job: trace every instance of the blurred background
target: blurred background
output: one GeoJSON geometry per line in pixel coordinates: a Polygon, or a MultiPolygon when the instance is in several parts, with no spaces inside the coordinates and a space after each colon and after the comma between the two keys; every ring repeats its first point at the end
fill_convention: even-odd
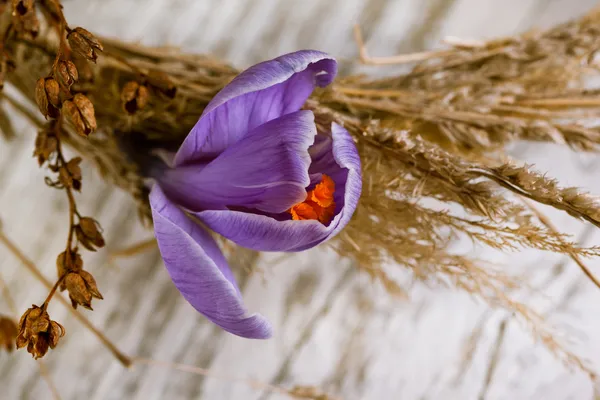
{"type": "MultiPolygon", "coordinates": [[[[346,399],[593,399],[595,389],[585,374],[565,368],[545,347],[532,341],[530,331],[502,310],[491,310],[462,293],[444,288],[413,287],[410,300],[395,299],[327,250],[317,249],[282,259],[280,254],[264,254],[256,262],[261,271],[241,280],[247,307],[268,317],[276,329],[271,341],[248,341],[229,335],[204,320],[184,301],[171,282],[157,250],[109,263],[106,250],[85,258],[106,300],[94,303],[95,311],[84,313],[127,354],[199,366],[220,373],[283,386],[312,385],[346,399]]],[[[82,26],[95,33],[154,46],[179,46],[186,52],[213,53],[241,68],[301,48],[315,48],[337,56],[343,73],[389,74],[401,72],[403,67],[358,67],[357,49],[352,37],[352,24],[360,23],[370,54],[376,57],[439,48],[441,38],[451,35],[466,39],[482,39],[515,34],[531,28],[545,28],[581,15],[597,4],[594,0],[211,0],[63,0],[65,14],[71,26],[82,26]]],[[[140,366],[127,370],[57,302],[51,303],[50,314],[67,328],[67,337],[44,358],[63,399],[250,399],[271,400],[287,398],[245,385],[161,368],[140,366]]],[[[45,173],[31,157],[35,131],[26,121],[17,120],[19,136],[10,143],[0,142],[0,216],[4,230],[50,278],[55,275],[55,257],[63,246],[66,233],[67,204],[64,194],[42,184],[45,173]]],[[[600,293],[570,260],[534,251],[505,255],[488,252],[482,255],[531,281],[534,290],[521,299],[534,306],[564,333],[569,348],[600,370],[600,293]]],[[[81,211],[97,217],[104,227],[109,248],[122,247],[152,236],[137,221],[135,206],[126,194],[108,187],[85,161],[84,187],[78,201],[81,211]]],[[[548,145],[524,144],[511,149],[512,154],[559,179],[563,185],[578,185],[600,195],[599,157],[574,153],[548,145]]],[[[25,351],[0,355],[0,399],[45,399],[51,397],[35,363],[25,351]]],[[[47,293],[4,248],[0,246],[0,268],[21,311],[42,300],[47,293]]],[[[572,234],[585,245],[600,244],[600,234],[565,215],[548,211],[559,228],[572,234]]],[[[600,263],[592,261],[588,265],[600,274],[600,263]]]]}

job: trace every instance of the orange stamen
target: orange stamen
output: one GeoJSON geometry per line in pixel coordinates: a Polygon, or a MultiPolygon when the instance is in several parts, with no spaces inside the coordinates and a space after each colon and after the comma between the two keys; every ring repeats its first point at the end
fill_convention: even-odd
{"type": "Polygon", "coordinates": [[[295,205],[289,210],[293,220],[317,220],[324,224],[328,224],[333,219],[335,208],[335,203],[333,197],[335,190],[335,182],[328,176],[323,173],[321,182],[316,185],[314,189],[308,192],[305,201],[295,205]]]}
{"type": "Polygon", "coordinates": [[[322,174],[322,181],[309,193],[311,194],[310,199],[317,204],[322,207],[329,207],[333,202],[333,196],[335,188],[335,183],[329,176],[322,174]]]}
{"type": "Polygon", "coordinates": [[[316,212],[309,204],[305,203],[299,203],[294,206],[289,210],[292,215],[292,220],[314,220],[319,218],[316,212]]]}

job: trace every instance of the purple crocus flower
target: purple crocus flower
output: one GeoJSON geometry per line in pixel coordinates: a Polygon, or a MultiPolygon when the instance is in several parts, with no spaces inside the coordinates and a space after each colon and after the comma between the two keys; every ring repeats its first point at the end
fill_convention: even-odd
{"type": "Polygon", "coordinates": [[[256,65],[244,71],[214,97],[175,155],[172,167],[165,168],[155,175],[156,183],[150,195],[156,237],[164,262],[175,285],[191,305],[213,322],[231,333],[248,338],[268,338],[273,333],[270,324],[260,314],[249,314],[243,304],[241,293],[220,249],[207,230],[211,230],[242,246],[261,251],[301,251],[317,245],[334,236],[348,223],[356,208],[361,190],[360,160],[353,140],[344,128],[334,123],[328,132],[318,132],[312,111],[300,109],[316,86],[324,87],[332,82],[337,72],[337,62],[326,54],[315,51],[298,51],[256,65]]]}

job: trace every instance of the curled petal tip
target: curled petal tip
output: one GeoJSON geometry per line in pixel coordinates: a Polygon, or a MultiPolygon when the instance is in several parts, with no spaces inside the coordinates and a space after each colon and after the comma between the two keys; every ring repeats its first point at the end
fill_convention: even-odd
{"type": "Polygon", "coordinates": [[[261,316],[257,314],[249,316],[243,304],[238,286],[225,258],[214,240],[206,230],[197,224],[167,198],[159,187],[155,185],[150,196],[150,200],[155,228],[155,234],[164,263],[174,284],[188,302],[197,310],[213,322],[229,332],[243,337],[256,338],[265,338],[270,335],[271,329],[267,321],[261,316]]]}

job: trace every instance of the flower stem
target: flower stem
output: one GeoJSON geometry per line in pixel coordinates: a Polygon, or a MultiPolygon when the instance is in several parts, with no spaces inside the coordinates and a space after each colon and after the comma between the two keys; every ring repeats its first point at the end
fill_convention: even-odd
{"type": "MultiPolygon", "coordinates": [[[[69,229],[66,246],[66,251],[70,252],[71,250],[75,224],[74,218],[76,214],[78,215],[76,204],[71,187],[65,185],[65,189],[69,203],[69,229]]],[[[58,161],[64,167],[67,163],[62,152],[62,143],[59,135],[58,134],[60,130],[60,124],[57,124],[57,151],[56,149],[58,161]]]]}
{"type": "Polygon", "coordinates": [[[41,308],[45,311],[47,308],[50,301],[56,292],[56,291],[66,276],[66,272],[58,279],[50,291],[48,295],[41,308]]]}
{"type": "MultiPolygon", "coordinates": [[[[132,365],[132,361],[128,356],[123,353],[101,332],[84,316],[79,312],[71,307],[71,305],[62,295],[58,294],[56,297],[73,315],[77,319],[98,338],[125,367],[129,367],[132,365]]],[[[4,244],[7,249],[17,258],[21,261],[24,266],[43,284],[50,290],[53,288],[52,283],[46,279],[34,263],[29,259],[25,255],[4,233],[1,229],[0,232],[0,243],[4,244]]]]}

